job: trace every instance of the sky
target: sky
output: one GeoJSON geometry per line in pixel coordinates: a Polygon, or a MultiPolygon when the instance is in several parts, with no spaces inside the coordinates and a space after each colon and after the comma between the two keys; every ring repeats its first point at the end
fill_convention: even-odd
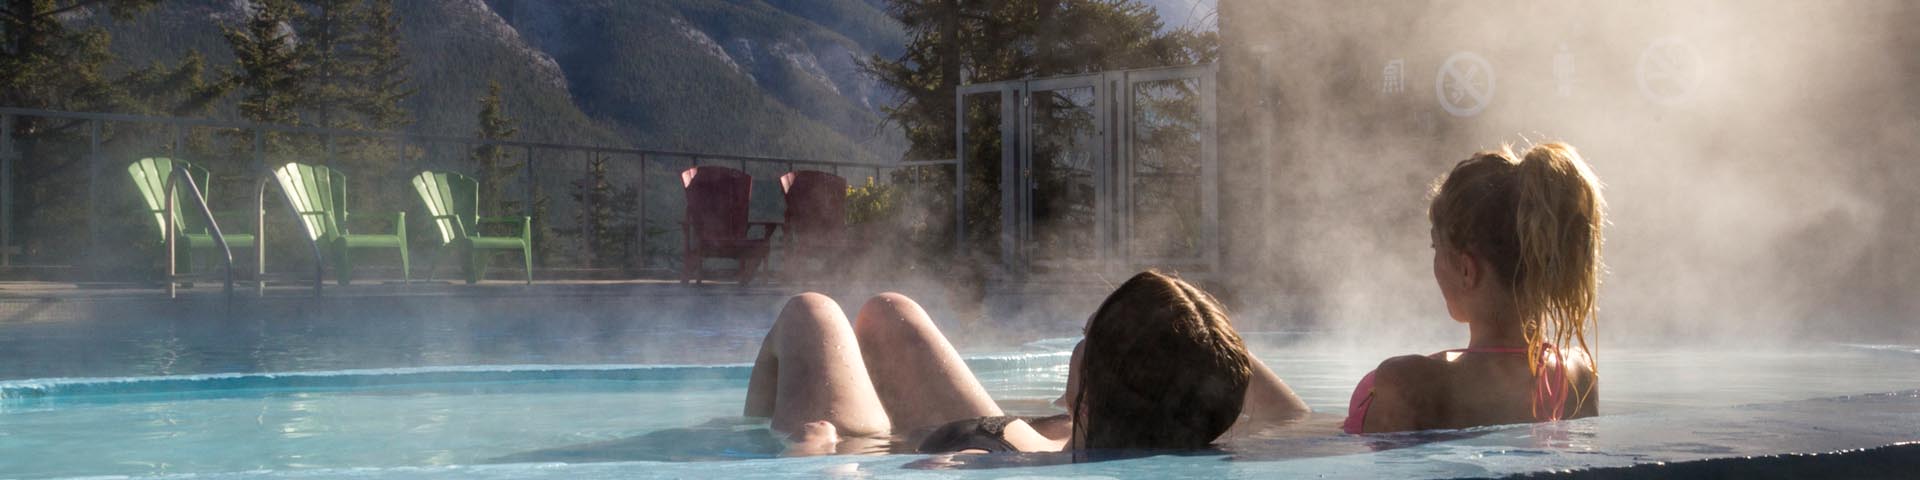
{"type": "Polygon", "coordinates": [[[1215,8],[1218,0],[1139,0],[1152,6],[1159,12],[1167,28],[1176,28],[1190,24],[1212,30],[1216,24],[1211,18],[1211,14],[1215,8]]]}

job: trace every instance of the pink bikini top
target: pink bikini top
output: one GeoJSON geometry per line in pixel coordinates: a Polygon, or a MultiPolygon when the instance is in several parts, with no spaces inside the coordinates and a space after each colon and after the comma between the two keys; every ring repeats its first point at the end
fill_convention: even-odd
{"type": "MultiPolygon", "coordinates": [[[[1563,419],[1567,395],[1565,370],[1559,359],[1558,349],[1547,343],[1542,349],[1541,371],[1536,380],[1531,396],[1535,421],[1551,421],[1563,419]]],[[[1343,423],[1342,429],[1348,434],[1362,434],[1365,416],[1372,401],[1376,370],[1368,373],[1362,378],[1350,398],[1348,415],[1343,423]]],[[[1465,348],[1445,350],[1429,356],[1439,356],[1451,353],[1527,353],[1527,348],[1511,347],[1486,347],[1482,348],[1465,348]]]]}

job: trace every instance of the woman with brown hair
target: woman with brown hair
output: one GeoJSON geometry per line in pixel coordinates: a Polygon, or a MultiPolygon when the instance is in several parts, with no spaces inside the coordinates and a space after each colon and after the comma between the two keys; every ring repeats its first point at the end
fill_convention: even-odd
{"type": "Polygon", "coordinates": [[[1343,429],[1356,434],[1558,420],[1597,415],[1597,375],[1586,335],[1597,327],[1595,316],[1605,207],[1598,180],[1574,148],[1561,142],[1534,146],[1518,157],[1508,149],[1480,153],[1458,164],[1437,184],[1430,208],[1434,275],[1451,317],[1469,327],[1468,347],[1425,356],[1413,355],[1390,358],[1365,377],[1354,393],[1343,429]]]}
{"type": "Polygon", "coordinates": [[[1033,422],[1005,416],[923,310],[906,296],[888,292],[867,301],[851,324],[826,296],[810,293],[791,298],[768,334],[753,368],[744,415],[771,418],[773,430],[791,435],[790,454],[877,452],[894,433],[926,432],[914,439],[920,452],[997,451],[1052,451],[1094,448],[1185,449],[1206,447],[1247,413],[1259,419],[1304,417],[1307,407],[1274,374],[1250,355],[1217,300],[1187,282],[1155,272],[1144,272],[1122,284],[1087,321],[1085,338],[1076,351],[1069,389],[1069,420],[1033,422]],[[1257,411],[1242,412],[1249,401],[1257,411]]]}

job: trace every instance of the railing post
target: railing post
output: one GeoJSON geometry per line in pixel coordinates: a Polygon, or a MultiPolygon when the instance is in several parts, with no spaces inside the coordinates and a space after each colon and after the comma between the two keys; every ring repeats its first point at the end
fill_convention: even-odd
{"type": "Polygon", "coordinates": [[[535,197],[533,188],[535,176],[533,150],[530,145],[524,148],[525,159],[523,162],[523,216],[530,218],[534,216],[534,205],[535,197]]]}
{"type": "Polygon", "coordinates": [[[642,152],[639,156],[640,173],[638,183],[636,187],[636,208],[638,212],[636,223],[636,240],[637,250],[636,255],[639,265],[637,271],[643,271],[648,267],[647,232],[648,219],[647,206],[647,191],[648,155],[642,152]]]}
{"type": "Polygon", "coordinates": [[[266,278],[265,257],[266,259],[264,212],[266,190],[270,181],[265,171],[259,168],[261,163],[258,159],[259,153],[264,147],[264,141],[262,131],[256,127],[253,131],[252,146],[253,152],[256,158],[255,173],[256,181],[256,205],[254,229],[254,248],[256,271],[255,279],[257,295],[264,296],[266,278]]]}
{"type": "MultiPolygon", "coordinates": [[[[956,88],[954,101],[956,110],[954,122],[955,152],[953,195],[954,234],[953,261],[958,263],[965,256],[966,250],[964,207],[965,195],[965,170],[964,165],[968,150],[966,142],[967,110],[965,101],[966,93],[956,88]]],[[[1003,143],[1009,140],[1002,138],[1003,143]]]]}
{"type": "MultiPolygon", "coordinates": [[[[537,180],[532,146],[526,146],[524,150],[526,158],[523,164],[524,177],[523,186],[523,216],[532,219],[535,215],[535,202],[536,198],[534,191],[537,180]]],[[[537,256],[525,262],[537,269],[543,266],[537,256]]],[[[533,222],[529,220],[528,229],[533,228],[533,222]]],[[[527,232],[530,239],[535,232],[527,232]]],[[[534,272],[528,271],[527,275],[532,276],[534,272]]],[[[550,241],[552,239],[542,239],[550,241]]]]}
{"type": "Polygon", "coordinates": [[[101,120],[89,120],[89,129],[88,178],[86,207],[88,236],[87,251],[89,276],[97,275],[102,265],[99,246],[101,224],[97,209],[102,157],[100,153],[101,133],[101,120]]]}
{"type": "Polygon", "coordinates": [[[13,237],[14,184],[13,173],[17,153],[13,133],[14,115],[0,115],[0,266],[11,266],[11,258],[16,252],[13,237]]]}
{"type": "Polygon", "coordinates": [[[166,258],[165,279],[167,291],[169,298],[177,298],[177,234],[176,222],[177,206],[177,196],[174,191],[176,185],[178,169],[168,170],[168,181],[163,182],[161,193],[165,200],[163,220],[163,229],[165,241],[166,258]]]}

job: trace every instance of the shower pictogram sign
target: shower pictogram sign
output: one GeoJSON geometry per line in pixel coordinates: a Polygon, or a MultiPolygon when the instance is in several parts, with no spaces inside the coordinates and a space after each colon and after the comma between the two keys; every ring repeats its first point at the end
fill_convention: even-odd
{"type": "Polygon", "coordinates": [[[1386,95],[1398,94],[1404,90],[1405,76],[1403,59],[1391,59],[1385,66],[1382,71],[1381,94],[1386,95]]]}
{"type": "Polygon", "coordinates": [[[1467,117],[1476,115],[1483,111],[1493,100],[1495,91],[1495,76],[1491,65],[1486,59],[1472,52],[1457,52],[1447,58],[1440,67],[1435,84],[1436,95],[1442,108],[1454,116],[1467,117]]]}

